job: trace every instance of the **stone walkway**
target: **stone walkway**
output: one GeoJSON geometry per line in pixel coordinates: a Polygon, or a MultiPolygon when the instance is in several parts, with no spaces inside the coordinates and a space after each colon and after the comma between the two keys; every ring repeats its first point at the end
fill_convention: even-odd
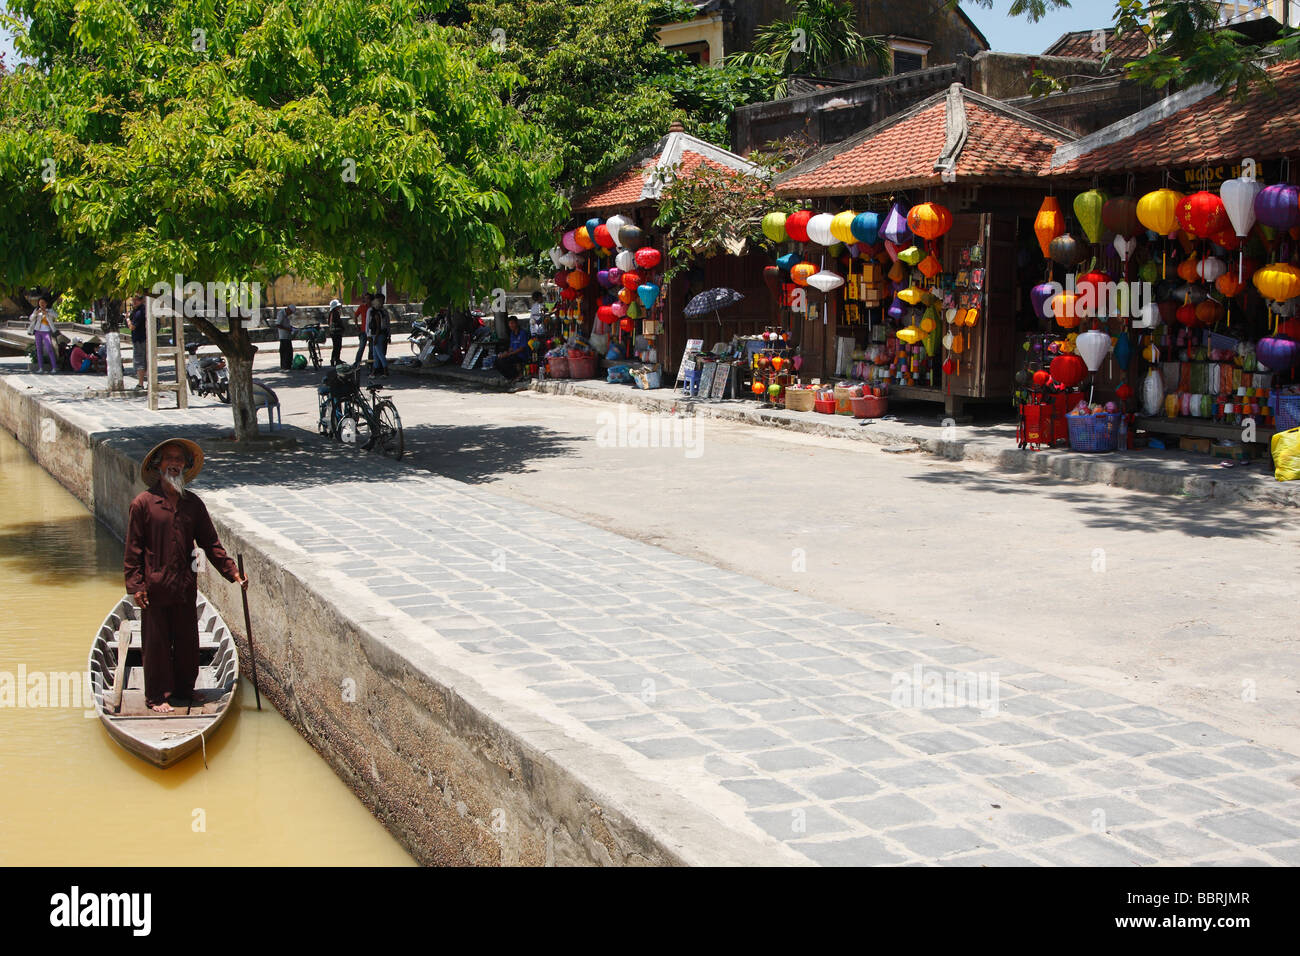
{"type": "MultiPolygon", "coordinates": [[[[635,795],[637,782],[668,789],[736,835],[768,840],[772,863],[1002,865],[1300,865],[1300,758],[967,646],[898,629],[476,488],[376,459],[354,459],[322,445],[316,453],[320,469],[282,468],[213,456],[201,490],[214,512],[303,556],[299,572],[328,574],[330,599],[389,611],[408,620],[439,660],[492,676],[494,690],[569,737],[600,748],[627,770],[619,792],[635,795]]],[[[58,407],[98,421],[100,438],[125,439],[144,422],[143,403],[63,399],[58,407]]],[[[203,435],[230,422],[225,407],[164,413],[163,419],[203,435]]],[[[71,377],[28,377],[35,388],[69,394],[71,377]]]]}

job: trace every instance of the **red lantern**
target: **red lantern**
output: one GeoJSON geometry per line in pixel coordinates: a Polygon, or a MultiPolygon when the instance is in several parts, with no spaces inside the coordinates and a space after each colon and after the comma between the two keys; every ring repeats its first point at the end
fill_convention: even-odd
{"type": "Polygon", "coordinates": [[[1207,327],[1212,326],[1224,317],[1225,311],[1223,305],[1213,299],[1208,298],[1195,306],[1195,312],[1198,323],[1207,327]]]}
{"type": "Polygon", "coordinates": [[[954,360],[951,358],[947,358],[942,364],[942,370],[945,375],[952,375],[956,367],[954,360]]]}
{"type": "Polygon", "coordinates": [[[1058,356],[1052,360],[1050,367],[1051,377],[1068,388],[1073,387],[1083,381],[1088,371],[1086,364],[1079,356],[1072,354],[1058,356]]]}
{"type": "Polygon", "coordinates": [[[1123,402],[1127,402],[1133,395],[1133,389],[1126,383],[1122,383],[1116,390],[1117,397],[1123,402]]]}
{"type": "Polygon", "coordinates": [[[779,296],[782,282],[781,277],[781,272],[778,266],[770,265],[764,268],[763,277],[766,285],[774,296],[779,296]]]}
{"type": "Polygon", "coordinates": [[[1177,308],[1175,316],[1176,320],[1181,324],[1188,327],[1193,327],[1198,324],[1196,306],[1190,304],[1186,304],[1177,308]]]}
{"type": "Polygon", "coordinates": [[[613,309],[610,305],[601,305],[597,310],[596,316],[599,321],[606,324],[612,324],[616,318],[613,309]]]}
{"type": "Polygon", "coordinates": [[[1051,377],[1047,371],[1041,369],[1034,372],[1032,381],[1034,385],[1040,387],[1047,385],[1051,377]]]}
{"type": "Polygon", "coordinates": [[[785,225],[787,236],[796,242],[806,243],[810,241],[807,231],[807,225],[814,214],[810,211],[804,210],[793,213],[787,217],[785,225]]]}
{"type": "Polygon", "coordinates": [[[1222,201],[1218,195],[1207,191],[1201,191],[1184,198],[1177,206],[1177,219],[1183,230],[1192,238],[1208,238],[1225,229],[1232,228],[1222,201]]]}
{"type": "Polygon", "coordinates": [[[606,226],[603,224],[596,227],[593,238],[598,246],[607,249],[614,249],[615,243],[606,226]]]}
{"type": "Polygon", "coordinates": [[[566,287],[561,290],[560,293],[561,297],[568,301],[576,300],[578,294],[576,290],[566,287]]]}
{"type": "Polygon", "coordinates": [[[662,258],[661,254],[658,250],[651,247],[644,247],[635,253],[635,262],[641,268],[649,270],[654,268],[660,264],[662,258]]]}
{"type": "Polygon", "coordinates": [[[636,325],[633,320],[629,318],[623,318],[620,323],[621,330],[626,333],[631,333],[636,325]]]}
{"type": "Polygon", "coordinates": [[[620,277],[625,290],[634,292],[644,281],[641,275],[636,272],[626,272],[620,277]]]}
{"type": "Polygon", "coordinates": [[[618,290],[617,296],[620,301],[626,305],[631,304],[635,297],[633,291],[627,288],[618,290]]]}
{"type": "Polygon", "coordinates": [[[1213,243],[1227,251],[1236,251],[1240,246],[1240,239],[1235,233],[1231,226],[1212,235],[1210,238],[1213,243]]]}

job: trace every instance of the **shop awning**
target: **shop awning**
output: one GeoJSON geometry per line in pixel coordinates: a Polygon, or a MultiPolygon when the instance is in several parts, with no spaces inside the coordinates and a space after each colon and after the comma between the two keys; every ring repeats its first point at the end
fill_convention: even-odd
{"type": "Polygon", "coordinates": [[[1204,85],[1177,93],[1142,111],[1058,149],[1049,164],[1049,175],[1071,176],[1194,167],[1240,162],[1245,156],[1260,161],[1296,154],[1300,146],[1300,61],[1292,61],[1269,68],[1277,96],[1256,90],[1244,101],[1235,101],[1231,94],[1219,94],[1204,85]]]}
{"type": "Polygon", "coordinates": [[[1076,138],[1073,132],[955,84],[945,90],[818,154],[791,169],[776,180],[776,193],[783,197],[850,196],[886,192],[898,189],[956,184],[1036,181],[1057,147],[1076,138]]]}
{"type": "Polygon", "coordinates": [[[575,212],[594,213],[611,210],[626,210],[642,203],[657,201],[661,193],[663,181],[659,174],[673,171],[676,176],[689,176],[702,165],[721,170],[757,173],[759,169],[742,157],[686,133],[678,123],[674,123],[669,132],[656,143],[622,164],[603,182],[573,199],[572,207],[575,212]]]}

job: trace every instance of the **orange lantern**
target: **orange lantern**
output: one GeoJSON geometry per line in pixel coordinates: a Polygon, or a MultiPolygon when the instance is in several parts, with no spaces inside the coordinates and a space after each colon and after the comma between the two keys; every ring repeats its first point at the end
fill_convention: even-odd
{"type": "Polygon", "coordinates": [[[584,288],[588,285],[590,280],[588,274],[581,270],[574,270],[567,275],[567,283],[569,287],[576,290],[580,290],[584,288]]]}
{"type": "Polygon", "coordinates": [[[765,391],[765,387],[762,381],[756,378],[753,382],[751,388],[752,392],[756,395],[761,395],[765,391]]]}
{"type": "Polygon", "coordinates": [[[585,225],[575,231],[575,241],[582,250],[590,250],[594,248],[596,244],[589,231],[585,225]]]}
{"type": "Polygon", "coordinates": [[[1230,298],[1236,296],[1243,289],[1243,284],[1237,279],[1236,275],[1229,271],[1219,277],[1216,281],[1216,288],[1224,295],[1230,298]]]}
{"type": "Polygon", "coordinates": [[[1063,292],[1053,297],[1050,304],[1057,322],[1061,327],[1069,329],[1077,327],[1081,321],[1076,309],[1077,294],[1063,292]]]}
{"type": "Polygon", "coordinates": [[[927,279],[933,278],[942,271],[942,265],[936,257],[932,254],[927,256],[916,266],[927,279]]]}
{"type": "Polygon", "coordinates": [[[900,261],[895,261],[888,272],[888,277],[890,281],[896,284],[901,284],[907,275],[907,270],[904,264],[900,261]]]}
{"type": "Polygon", "coordinates": [[[618,298],[623,304],[628,305],[633,301],[634,295],[629,289],[624,288],[619,290],[617,294],[618,298]]]}
{"type": "Polygon", "coordinates": [[[793,282],[798,286],[805,287],[808,285],[808,279],[818,271],[817,267],[809,263],[804,262],[795,265],[791,270],[791,277],[793,282]]]}
{"type": "Polygon", "coordinates": [[[1034,230],[1044,257],[1048,259],[1051,240],[1065,233],[1065,222],[1059,203],[1055,197],[1050,196],[1045,198],[1036,217],[1034,224],[1034,230]]]}
{"type": "Polygon", "coordinates": [[[1177,274],[1186,282],[1196,282],[1199,278],[1197,270],[1197,258],[1193,255],[1178,265],[1177,270],[1177,274]]]}
{"type": "Polygon", "coordinates": [[[912,207],[907,216],[908,228],[916,235],[928,240],[934,240],[946,233],[951,227],[953,219],[952,214],[944,206],[929,202],[925,202],[912,207]]]}
{"type": "Polygon", "coordinates": [[[1222,304],[1211,298],[1207,298],[1195,307],[1197,321],[1206,326],[1211,326],[1224,317],[1225,311],[1222,304]]]}

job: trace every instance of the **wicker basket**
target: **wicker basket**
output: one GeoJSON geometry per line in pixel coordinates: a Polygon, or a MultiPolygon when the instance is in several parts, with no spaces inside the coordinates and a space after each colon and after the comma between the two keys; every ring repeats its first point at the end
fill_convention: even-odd
{"type": "Polygon", "coordinates": [[[812,389],[787,389],[785,393],[785,407],[792,411],[807,412],[813,410],[816,392],[812,389]]]}

